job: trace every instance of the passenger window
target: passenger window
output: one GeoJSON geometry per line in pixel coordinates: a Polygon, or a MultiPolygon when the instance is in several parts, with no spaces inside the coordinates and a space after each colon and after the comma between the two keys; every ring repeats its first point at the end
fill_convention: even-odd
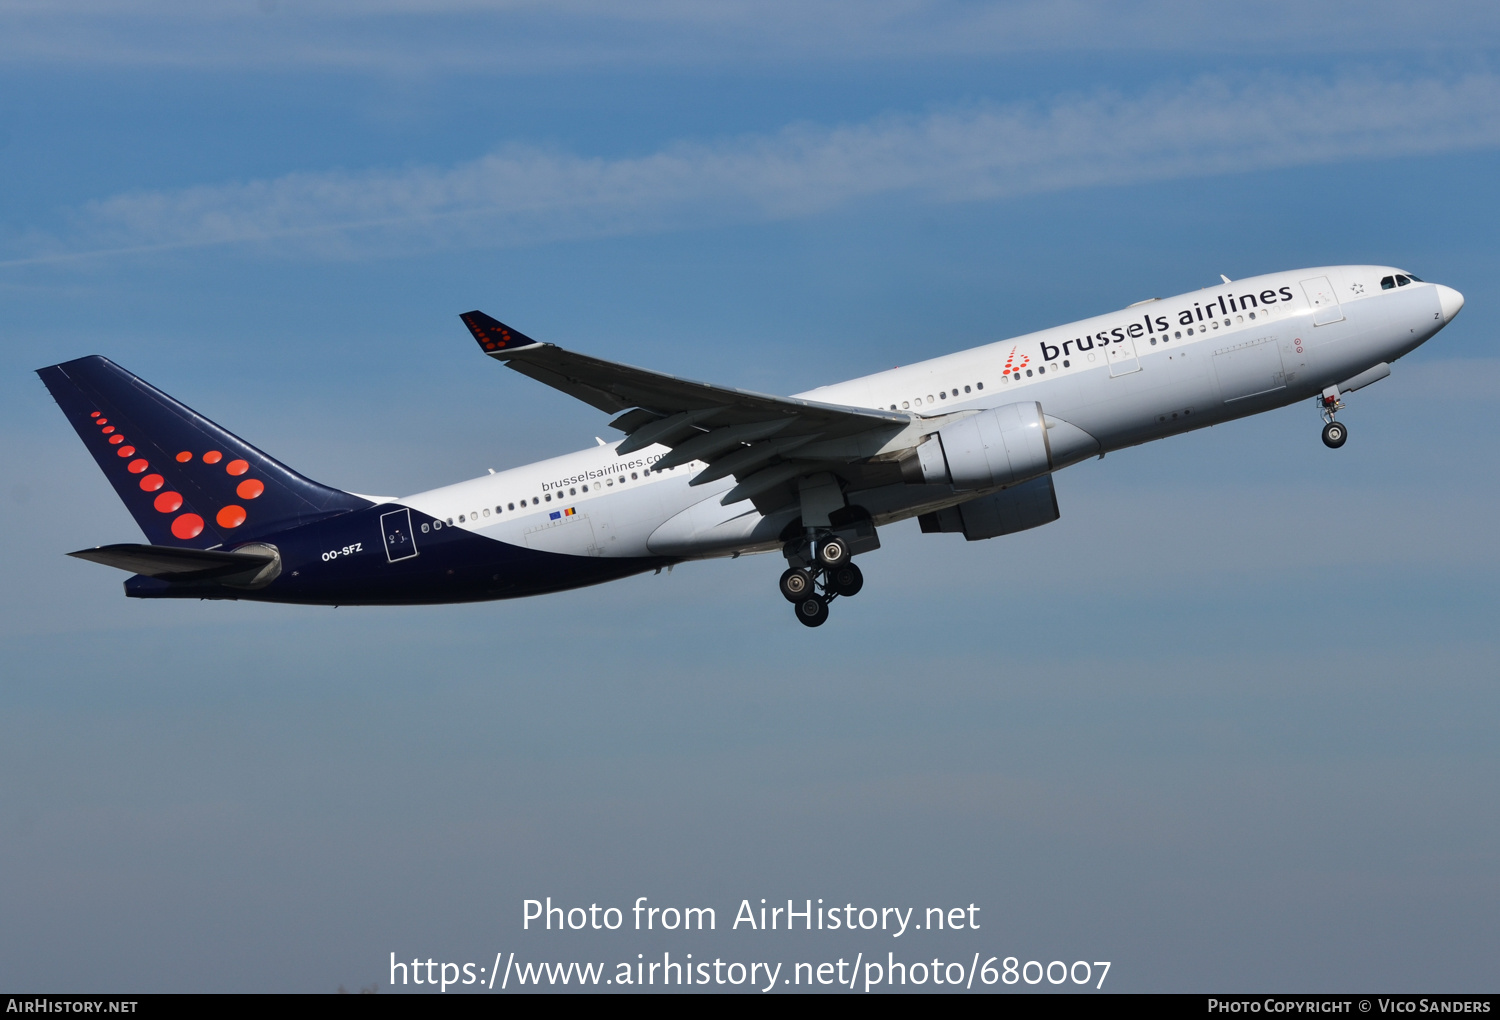
{"type": "Polygon", "coordinates": [[[459,523],[464,523],[466,518],[461,514],[458,519],[459,523]]]}
{"type": "Polygon", "coordinates": [[[980,382],[976,384],[976,388],[979,390],[983,390],[984,386],[982,382],[980,382]]]}
{"type": "Polygon", "coordinates": [[[908,401],[902,401],[902,409],[909,409],[910,405],[908,401]]]}
{"type": "Polygon", "coordinates": [[[940,391],[939,398],[945,400],[947,399],[947,391],[940,391]]]}
{"type": "Polygon", "coordinates": [[[510,503],[506,505],[509,510],[514,511],[515,507],[515,503],[510,503]]]}
{"type": "Polygon", "coordinates": [[[1394,277],[1390,276],[1385,276],[1380,281],[1380,286],[1382,290],[1386,290],[1393,289],[1395,285],[1394,277]]]}
{"type": "Polygon", "coordinates": [[[971,392],[971,390],[970,386],[966,385],[964,388],[964,392],[967,393],[971,392]]]}
{"type": "Polygon", "coordinates": [[[639,477],[637,473],[633,472],[631,474],[631,479],[636,481],[639,477]]]}
{"type": "Polygon", "coordinates": [[[570,495],[575,495],[578,493],[577,492],[576,488],[570,488],[570,495]]]}
{"type": "Polygon", "coordinates": [[[544,495],[545,500],[551,502],[552,498],[551,492],[544,495]]]}
{"type": "Polygon", "coordinates": [[[429,526],[427,523],[423,523],[421,526],[422,533],[429,533],[429,526]]]}
{"type": "Polygon", "coordinates": [[[483,516],[489,516],[491,511],[487,508],[486,507],[483,511],[483,516]]]}

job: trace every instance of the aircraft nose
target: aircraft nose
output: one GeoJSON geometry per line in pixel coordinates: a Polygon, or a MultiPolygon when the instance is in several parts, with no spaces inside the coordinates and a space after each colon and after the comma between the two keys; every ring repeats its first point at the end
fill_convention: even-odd
{"type": "Polygon", "coordinates": [[[1439,297],[1442,318],[1444,323],[1450,322],[1464,306],[1464,298],[1462,294],[1454,289],[1443,285],[1436,285],[1439,297]]]}

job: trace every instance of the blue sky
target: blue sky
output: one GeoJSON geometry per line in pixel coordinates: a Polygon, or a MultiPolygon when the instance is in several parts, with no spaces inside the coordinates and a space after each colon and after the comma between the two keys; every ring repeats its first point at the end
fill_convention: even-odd
{"type": "MultiPolygon", "coordinates": [[[[520,900],[701,902],[729,911],[744,897],[983,907],[994,927],[939,943],[943,952],[1112,961],[1115,990],[1493,990],[1500,918],[1496,472],[1500,369],[1492,337],[1500,205],[1500,18],[1489,4],[824,4],[319,4],[268,1],[227,5],[0,4],[0,423],[6,448],[6,589],[0,600],[0,988],[327,991],[385,981],[387,954],[485,961],[501,950],[566,960],[694,951],[692,942],[521,933],[520,900]],[[1383,382],[1350,398],[1348,446],[1325,451],[1313,407],[1295,407],[1114,455],[1059,474],[1060,522],[976,545],[898,525],[866,562],[867,588],[816,632],[799,628],[774,590],[774,557],[700,564],[574,593],[478,606],[369,610],[126,601],[117,574],[62,553],[140,536],[30,371],[91,352],[105,354],[316,479],[365,492],[408,492],[590,445],[607,427],[594,410],[479,360],[455,314],[479,306],[535,336],[620,360],[769,392],[795,391],[1247,274],[1349,261],[1397,264],[1465,293],[1465,313],[1383,382]]],[[[793,960],[902,946],[719,933],[697,951],[793,960]]]]}

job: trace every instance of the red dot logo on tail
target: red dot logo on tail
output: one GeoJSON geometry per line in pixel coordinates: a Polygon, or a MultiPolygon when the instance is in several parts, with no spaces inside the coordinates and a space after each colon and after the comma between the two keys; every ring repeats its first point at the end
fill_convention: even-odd
{"type": "Polygon", "coordinates": [[[216,516],[216,522],[221,528],[231,529],[243,524],[247,516],[246,512],[243,507],[231,504],[226,506],[219,510],[216,516]]]}
{"type": "Polygon", "coordinates": [[[221,460],[223,456],[221,452],[216,450],[205,453],[202,458],[203,462],[209,464],[216,464],[221,460]]]}
{"type": "Polygon", "coordinates": [[[176,518],[171,525],[171,530],[174,536],[181,540],[188,540],[196,537],[203,531],[204,523],[199,514],[187,513],[176,518]]]}
{"type": "Polygon", "coordinates": [[[156,510],[161,513],[173,513],[183,505],[183,500],[180,494],[174,491],[167,491],[159,494],[154,500],[153,505],[156,510]]]}

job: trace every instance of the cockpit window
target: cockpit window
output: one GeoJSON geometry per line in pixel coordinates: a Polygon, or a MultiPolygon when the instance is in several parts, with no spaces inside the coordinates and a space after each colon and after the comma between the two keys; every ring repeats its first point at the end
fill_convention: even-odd
{"type": "Polygon", "coordinates": [[[1395,278],[1398,287],[1407,285],[1411,283],[1410,278],[1404,275],[1398,275],[1395,278]]]}
{"type": "Polygon", "coordinates": [[[1419,278],[1413,274],[1407,274],[1409,278],[1412,282],[1426,282],[1419,278]]]}
{"type": "Polygon", "coordinates": [[[1395,286],[1394,276],[1385,276],[1380,281],[1381,290],[1386,290],[1393,289],[1395,286]]]}

